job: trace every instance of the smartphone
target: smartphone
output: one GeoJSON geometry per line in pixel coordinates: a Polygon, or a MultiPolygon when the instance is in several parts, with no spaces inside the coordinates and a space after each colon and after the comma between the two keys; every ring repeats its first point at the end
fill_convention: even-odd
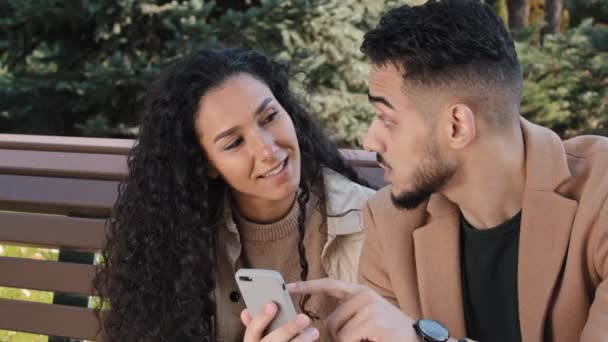
{"type": "Polygon", "coordinates": [[[235,277],[238,286],[247,308],[252,316],[257,314],[263,310],[265,304],[271,301],[275,303],[278,307],[278,311],[273,320],[268,327],[265,332],[267,334],[286,323],[286,322],[295,318],[297,314],[289,294],[282,276],[279,272],[273,270],[259,269],[250,269],[242,268],[236,272],[235,277]]]}

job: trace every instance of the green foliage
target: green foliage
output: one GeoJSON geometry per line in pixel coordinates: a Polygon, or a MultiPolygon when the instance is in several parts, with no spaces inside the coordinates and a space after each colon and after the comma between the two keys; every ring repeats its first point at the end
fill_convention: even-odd
{"type": "Polygon", "coordinates": [[[135,136],[137,115],[146,86],[164,64],[202,44],[211,45],[221,43],[255,48],[291,61],[306,72],[311,105],[318,114],[319,118],[341,143],[354,143],[365,126],[361,123],[369,116],[366,101],[355,100],[364,94],[367,66],[358,50],[364,31],[376,23],[389,0],[382,2],[375,1],[265,0],[260,7],[252,7],[242,12],[229,11],[217,17],[212,16],[215,3],[199,0],[172,2],[158,5],[151,1],[119,0],[112,1],[90,0],[8,0],[2,4],[0,40],[0,117],[1,132],[101,136],[135,136]]]}
{"type": "Polygon", "coordinates": [[[502,19],[504,24],[508,27],[508,13],[507,0],[485,0],[484,2],[488,4],[493,7],[494,10],[497,14],[502,19]]]}
{"type": "Polygon", "coordinates": [[[593,46],[597,49],[604,52],[608,52],[608,27],[597,27],[593,28],[588,28],[587,33],[593,46]]]}
{"type": "MultiPolygon", "coordinates": [[[[242,13],[229,12],[215,24],[223,34],[222,41],[260,49],[290,62],[306,74],[300,79],[306,83],[306,88],[299,87],[301,94],[306,94],[306,98],[315,114],[334,139],[342,144],[349,145],[357,144],[371,117],[371,108],[367,102],[366,91],[366,79],[369,67],[359,50],[364,32],[377,23],[383,11],[396,3],[392,1],[296,0],[287,0],[270,7],[271,2],[264,2],[263,8],[254,8],[242,13]],[[229,34],[234,31],[242,33],[237,39],[229,34]],[[259,20],[259,12],[263,12],[263,20],[259,20]]],[[[294,84],[294,88],[298,88],[299,84],[294,84]]]]}
{"type": "Polygon", "coordinates": [[[127,128],[137,122],[136,113],[145,86],[158,72],[158,66],[187,50],[193,42],[186,37],[195,34],[202,40],[212,36],[212,27],[206,24],[212,5],[193,0],[185,3],[174,2],[161,6],[144,1],[124,0],[111,1],[89,0],[7,0],[2,6],[0,45],[0,61],[7,74],[0,75],[1,123],[3,131],[74,135],[87,134],[112,136],[130,134],[127,128]]]}
{"type": "Polygon", "coordinates": [[[518,54],[524,70],[524,95],[521,114],[533,121],[551,128],[565,138],[580,134],[595,134],[608,135],[608,53],[595,50],[587,33],[591,28],[591,21],[587,20],[579,27],[568,31],[564,36],[549,36],[545,37],[542,47],[532,39],[517,44],[518,54]]]}
{"type": "Polygon", "coordinates": [[[578,25],[586,18],[593,18],[597,22],[608,23],[608,0],[566,0],[565,5],[571,14],[570,13],[571,20],[574,25],[578,25]]]}
{"type": "MultiPolygon", "coordinates": [[[[0,244],[0,257],[8,257],[27,258],[31,259],[56,261],[58,258],[58,250],[30,248],[18,246],[4,245],[0,244]]],[[[0,298],[47,303],[51,303],[53,298],[52,292],[12,288],[4,287],[0,287],[0,298]]],[[[46,342],[48,338],[42,335],[33,334],[2,330],[0,328],[0,341],[5,342],[46,342]]]]}
{"type": "MultiPolygon", "coordinates": [[[[385,10],[403,3],[420,3],[424,0],[263,0],[259,6],[240,11],[218,11],[214,2],[203,0],[164,1],[158,0],[0,0],[0,132],[121,137],[134,137],[137,132],[138,113],[145,88],[163,65],[201,45],[225,44],[256,48],[288,61],[304,72],[298,78],[306,83],[304,87],[296,81],[293,85],[308,101],[312,110],[335,140],[342,145],[357,145],[371,118],[372,110],[366,100],[366,78],[370,66],[359,51],[364,32],[375,25],[385,10]]],[[[541,48],[536,41],[537,30],[534,26],[520,35],[519,51],[526,74],[523,114],[568,136],[580,132],[604,132],[605,96],[605,55],[595,50],[589,41],[599,47],[607,41],[600,31],[586,24],[561,38],[549,37],[541,48]]],[[[504,0],[487,0],[499,8],[504,7],[504,0]]]]}

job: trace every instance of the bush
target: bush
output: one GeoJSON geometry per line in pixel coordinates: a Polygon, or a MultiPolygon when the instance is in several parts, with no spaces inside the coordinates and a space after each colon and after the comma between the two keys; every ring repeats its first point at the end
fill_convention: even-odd
{"type": "Polygon", "coordinates": [[[136,133],[137,113],[145,87],[165,63],[186,53],[203,43],[210,45],[221,43],[255,48],[288,60],[302,67],[307,74],[311,106],[338,141],[347,144],[355,143],[369,112],[366,102],[357,100],[365,91],[366,64],[358,49],[364,31],[377,22],[387,3],[375,1],[267,0],[242,12],[229,11],[214,17],[214,3],[195,0],[157,4],[151,1],[118,0],[114,1],[47,0],[41,3],[28,0],[11,0],[1,3],[0,60],[0,130],[4,132],[121,137],[133,137],[136,133]]]}
{"type": "Polygon", "coordinates": [[[570,30],[563,36],[545,36],[542,47],[536,40],[531,38],[516,45],[524,73],[524,96],[521,110],[523,115],[531,120],[554,130],[564,138],[582,134],[595,134],[608,135],[608,53],[595,50],[587,33],[592,29],[591,21],[587,20],[578,27],[570,30]]]}
{"type": "Polygon", "coordinates": [[[571,13],[572,24],[579,25],[586,18],[593,18],[597,22],[608,23],[608,0],[566,0],[565,5],[571,13]]]}
{"type": "MultiPolygon", "coordinates": [[[[300,78],[307,83],[307,98],[313,111],[334,139],[341,145],[359,145],[359,139],[372,118],[372,110],[366,99],[366,81],[369,65],[358,49],[364,32],[376,24],[385,10],[404,2],[395,0],[263,0],[259,6],[240,11],[219,11],[213,2],[198,0],[177,1],[133,0],[104,1],[100,0],[8,0],[0,2],[0,132],[118,137],[134,137],[137,132],[138,113],[144,89],[163,65],[201,45],[227,44],[255,48],[289,61],[304,71],[300,78]]],[[[605,38],[595,31],[589,34],[590,24],[586,23],[561,38],[549,37],[542,48],[532,37],[517,45],[526,75],[523,115],[552,128],[565,136],[585,132],[606,133],[606,70],[606,54],[595,50],[590,42],[600,45],[605,38]]],[[[409,1],[418,4],[424,0],[409,1]]]]}

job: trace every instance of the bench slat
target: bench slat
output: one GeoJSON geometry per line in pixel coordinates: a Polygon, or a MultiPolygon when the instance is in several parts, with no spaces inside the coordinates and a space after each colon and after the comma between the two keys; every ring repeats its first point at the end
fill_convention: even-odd
{"type": "Polygon", "coordinates": [[[126,156],[109,154],[94,154],[59,152],[4,149],[0,149],[0,173],[13,174],[63,177],[120,180],[126,177],[127,173],[126,156]]]}
{"type": "Polygon", "coordinates": [[[79,137],[52,136],[38,135],[11,134],[0,134],[0,148],[19,149],[46,151],[77,152],[90,153],[127,154],[134,145],[135,141],[131,139],[99,138],[79,137]]]}
{"type": "Polygon", "coordinates": [[[91,284],[95,274],[95,266],[85,264],[71,263],[10,257],[0,257],[0,286],[37,290],[80,294],[84,295],[88,295],[92,293],[91,284]]]}
{"type": "Polygon", "coordinates": [[[0,175],[0,210],[21,211],[57,214],[69,214],[77,216],[107,217],[117,197],[118,189],[118,181],[104,180],[94,180],[14,175],[0,175]]]}
{"type": "Polygon", "coordinates": [[[375,189],[380,189],[388,184],[384,181],[384,171],[382,168],[374,167],[354,167],[359,176],[366,180],[370,183],[371,187],[375,189]]]}
{"type": "Polygon", "coordinates": [[[91,309],[67,306],[4,299],[0,298],[0,329],[18,331],[55,336],[62,336],[81,339],[93,340],[100,339],[97,335],[98,327],[98,323],[91,309]]]}
{"type": "MultiPolygon", "coordinates": [[[[47,151],[66,152],[96,153],[115,154],[127,155],[129,151],[135,144],[135,140],[131,139],[100,138],[78,137],[52,136],[36,135],[14,134],[0,134],[0,148],[9,149],[47,151]]],[[[360,150],[350,149],[340,149],[344,156],[348,159],[356,166],[377,167],[375,153],[360,150]]]]}
{"type": "Polygon", "coordinates": [[[78,251],[96,251],[102,248],[105,238],[105,219],[93,219],[29,213],[3,212],[0,211],[0,222],[2,222],[0,232],[0,242],[11,244],[48,248],[59,248],[78,251]]]}
{"type": "MultiPolygon", "coordinates": [[[[74,179],[54,177],[45,177],[14,175],[0,175],[0,210],[35,212],[54,214],[65,214],[100,217],[107,217],[117,198],[118,181],[74,179]]],[[[372,180],[375,185],[380,186],[384,185],[382,178],[382,169],[376,168],[356,167],[359,173],[372,180]]]]}
{"type": "MultiPolygon", "coordinates": [[[[90,252],[101,248],[105,237],[104,222],[116,200],[118,183],[127,175],[126,156],[136,141],[126,139],[83,138],[0,134],[0,242],[90,252]]],[[[85,339],[95,339],[98,329],[97,321],[91,309],[5,299],[0,298],[0,329],[85,339]]],[[[59,293],[86,294],[92,291],[90,283],[96,266],[66,262],[55,262],[16,258],[0,257],[0,286],[55,291],[59,293]]],[[[377,167],[376,154],[355,150],[340,150],[352,166],[376,188],[384,185],[382,170],[377,167]]]]}
{"type": "Polygon", "coordinates": [[[377,161],[376,153],[366,151],[362,150],[348,149],[340,149],[340,152],[345,159],[353,166],[358,167],[372,167],[379,168],[377,161]]]}

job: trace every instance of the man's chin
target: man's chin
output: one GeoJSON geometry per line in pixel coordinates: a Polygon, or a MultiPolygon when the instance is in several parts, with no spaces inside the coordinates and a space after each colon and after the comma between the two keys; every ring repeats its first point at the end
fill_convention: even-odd
{"type": "Polygon", "coordinates": [[[394,187],[391,191],[391,199],[394,206],[399,209],[412,210],[417,208],[424,203],[430,198],[431,194],[423,191],[402,191],[395,193],[394,187]]]}

